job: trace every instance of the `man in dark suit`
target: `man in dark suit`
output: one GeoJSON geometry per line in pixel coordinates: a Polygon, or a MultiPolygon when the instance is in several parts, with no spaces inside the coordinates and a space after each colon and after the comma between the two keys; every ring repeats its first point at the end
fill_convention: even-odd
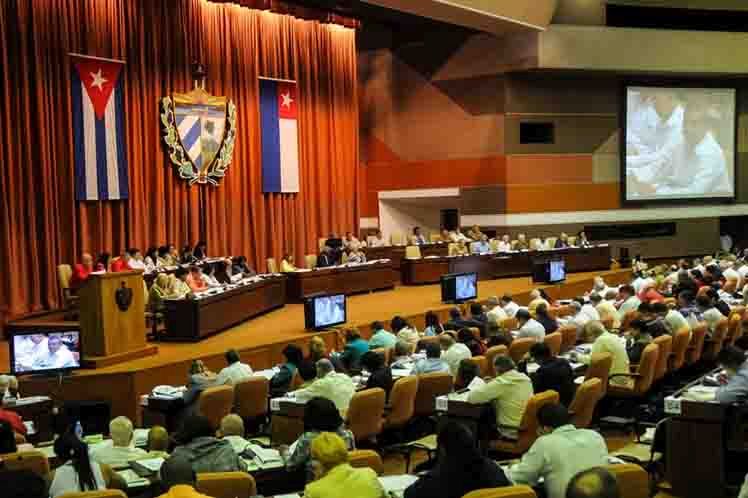
{"type": "Polygon", "coordinates": [[[317,267],[321,268],[333,266],[335,265],[335,260],[332,254],[331,247],[325,246],[322,250],[317,259],[317,267]]]}
{"type": "Polygon", "coordinates": [[[566,359],[558,357],[553,357],[549,348],[546,344],[541,342],[533,345],[530,350],[530,354],[535,361],[539,366],[537,371],[530,375],[533,385],[533,389],[536,394],[548,390],[553,390],[559,393],[560,400],[565,406],[569,406],[574,397],[575,391],[574,377],[572,369],[569,363],[566,359]]]}

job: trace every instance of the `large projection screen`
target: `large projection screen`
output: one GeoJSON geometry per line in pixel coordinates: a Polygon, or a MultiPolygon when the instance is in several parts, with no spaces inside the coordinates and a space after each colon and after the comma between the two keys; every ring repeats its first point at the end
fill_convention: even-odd
{"type": "Polygon", "coordinates": [[[625,125],[622,152],[623,161],[622,176],[624,201],[629,203],[666,201],[731,200],[735,197],[736,90],[732,88],[712,88],[625,86],[625,125]]]}

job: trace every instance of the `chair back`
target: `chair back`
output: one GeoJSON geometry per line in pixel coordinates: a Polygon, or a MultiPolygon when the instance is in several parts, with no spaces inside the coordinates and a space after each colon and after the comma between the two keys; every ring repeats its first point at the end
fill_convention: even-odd
{"type": "Polygon", "coordinates": [[[613,357],[611,353],[592,353],[590,364],[585,373],[585,381],[595,378],[600,379],[602,386],[602,397],[607,393],[607,388],[610,371],[612,365],[613,357]]]}
{"type": "Polygon", "coordinates": [[[561,351],[563,353],[567,352],[573,349],[577,342],[578,329],[576,325],[565,325],[560,327],[557,332],[561,334],[562,338],[561,351]]]}
{"type": "Polygon", "coordinates": [[[517,250],[517,248],[519,245],[519,240],[511,240],[510,245],[512,250],[517,250]]]}
{"type": "Polygon", "coordinates": [[[72,276],[72,269],[71,265],[67,264],[58,264],[57,269],[58,283],[61,289],[69,289],[72,276]]]}
{"type": "Polygon", "coordinates": [[[396,246],[401,246],[405,244],[405,238],[403,234],[404,233],[397,231],[399,232],[393,232],[391,235],[391,245],[396,246]]]}
{"type": "Polygon", "coordinates": [[[385,365],[389,365],[391,361],[391,356],[393,349],[391,348],[376,348],[371,350],[373,352],[380,354],[383,358],[385,362],[385,365]]]}
{"type": "Polygon", "coordinates": [[[450,256],[454,256],[458,254],[459,252],[457,243],[449,243],[448,246],[448,255],[450,256]]]}
{"type": "Polygon", "coordinates": [[[342,252],[341,257],[341,264],[344,264],[348,262],[349,257],[347,252],[342,252]]]}
{"type": "Polygon", "coordinates": [[[686,353],[688,349],[691,332],[688,327],[683,327],[675,333],[673,337],[672,350],[672,359],[668,367],[669,372],[676,371],[682,368],[685,363],[686,353]]]}
{"type": "Polygon", "coordinates": [[[277,273],[278,269],[277,264],[275,258],[267,258],[266,263],[267,261],[267,269],[269,273],[277,273]]]}
{"type": "Polygon", "coordinates": [[[603,386],[600,379],[592,378],[584,382],[578,387],[573,400],[569,407],[569,410],[572,416],[570,421],[578,428],[586,428],[590,426],[592,421],[597,402],[602,398],[603,386]]]}
{"type": "Polygon", "coordinates": [[[515,485],[506,487],[481,489],[472,491],[462,496],[462,498],[537,498],[537,495],[531,487],[524,485],[515,485]]]}
{"type": "Polygon", "coordinates": [[[717,361],[717,356],[724,346],[728,330],[728,320],[726,317],[721,319],[716,326],[711,338],[707,344],[706,342],[702,356],[706,361],[713,362],[717,361]]]}
{"type": "Polygon", "coordinates": [[[514,362],[517,363],[528,353],[530,349],[537,341],[533,338],[527,337],[529,338],[524,338],[516,339],[512,342],[509,348],[508,353],[514,362]]]}
{"type": "Polygon", "coordinates": [[[437,243],[442,241],[441,234],[437,233],[430,233],[429,236],[429,241],[432,243],[437,243]]]}
{"type": "Polygon", "coordinates": [[[556,332],[546,335],[543,342],[550,348],[551,353],[554,357],[560,355],[563,338],[562,333],[556,332]]]}
{"type": "Polygon", "coordinates": [[[414,414],[415,417],[427,417],[435,414],[435,401],[437,397],[451,392],[453,388],[454,378],[449,372],[438,372],[434,373],[423,374],[419,376],[418,388],[415,401],[414,414]]]}
{"type": "Polygon", "coordinates": [[[638,376],[635,378],[634,391],[634,395],[644,395],[649,391],[653,383],[656,368],[659,356],[659,345],[650,342],[643,350],[637,369],[638,376]]]}
{"type": "Polygon", "coordinates": [[[250,498],[257,494],[256,484],[254,479],[249,473],[236,471],[237,472],[227,472],[201,473],[197,474],[196,489],[198,492],[213,498],[250,498]]]}
{"type": "Polygon", "coordinates": [[[261,417],[268,415],[268,405],[267,401],[269,393],[269,381],[264,377],[258,376],[253,376],[234,385],[234,412],[244,419],[261,417]]]}
{"type": "Polygon", "coordinates": [[[486,357],[482,355],[478,356],[474,356],[468,360],[473,363],[478,367],[479,376],[483,378],[490,376],[489,372],[488,363],[486,357]]]}
{"type": "Polygon", "coordinates": [[[326,238],[318,238],[318,248],[319,252],[321,252],[325,246],[325,244],[327,240],[326,238]]]}
{"type": "Polygon", "coordinates": [[[559,403],[559,394],[555,391],[549,390],[534,395],[530,397],[525,408],[518,433],[517,443],[513,453],[524,453],[529,449],[538,437],[537,431],[538,425],[537,413],[540,408],[547,404],[555,404],[559,403]]]}
{"type": "Polygon", "coordinates": [[[317,256],[313,254],[308,254],[306,255],[305,256],[305,265],[307,269],[312,269],[316,268],[317,264],[317,256]]]}
{"type": "Polygon", "coordinates": [[[349,464],[355,468],[370,468],[375,471],[378,475],[382,475],[384,471],[383,461],[379,453],[373,450],[354,450],[349,452],[349,464]]]}
{"type": "Polygon", "coordinates": [[[703,351],[708,325],[705,323],[699,323],[693,330],[691,340],[686,355],[686,362],[688,365],[692,365],[698,362],[701,358],[703,351]]]}
{"type": "Polygon", "coordinates": [[[614,474],[619,484],[620,494],[620,498],[648,498],[651,496],[650,491],[649,474],[641,466],[633,464],[616,464],[614,465],[606,465],[607,470],[614,474]]]}
{"type": "Polygon", "coordinates": [[[508,348],[503,345],[497,345],[499,346],[494,346],[488,349],[484,355],[486,360],[487,365],[488,377],[496,377],[496,372],[494,366],[494,361],[497,355],[508,355],[508,348]]]}
{"type": "Polygon", "coordinates": [[[48,480],[50,476],[50,465],[48,459],[45,454],[40,451],[34,450],[8,454],[3,456],[0,463],[3,470],[9,471],[28,470],[48,480]]]}
{"type": "Polygon", "coordinates": [[[529,248],[532,250],[538,250],[541,243],[540,239],[538,238],[531,238],[529,241],[529,248]]]}
{"type": "Polygon", "coordinates": [[[729,318],[728,325],[728,331],[727,335],[724,346],[733,345],[738,338],[741,327],[742,314],[736,313],[732,313],[729,318]]]}
{"type": "Polygon", "coordinates": [[[499,247],[500,241],[496,239],[492,239],[489,241],[490,251],[494,253],[499,252],[499,247]]]}
{"type": "Polygon", "coordinates": [[[736,292],[738,284],[738,280],[734,279],[730,279],[725,282],[723,289],[725,293],[733,294],[736,292]]]}
{"type": "Polygon", "coordinates": [[[383,416],[386,398],[385,391],[380,388],[374,388],[356,392],[352,398],[346,415],[348,428],[351,430],[355,437],[356,441],[362,441],[370,439],[381,433],[383,422],[383,416]]]}
{"type": "Polygon", "coordinates": [[[670,335],[663,335],[654,339],[653,343],[659,347],[659,353],[655,370],[654,381],[657,382],[664,378],[668,370],[668,361],[671,355],[673,339],[670,335]]]}
{"type": "Polygon", "coordinates": [[[78,492],[66,493],[58,496],[60,498],[127,498],[127,495],[123,491],[115,489],[107,489],[103,490],[95,491],[78,492]]]}
{"type": "Polygon", "coordinates": [[[411,245],[406,247],[405,252],[405,258],[408,259],[419,259],[422,257],[421,254],[420,247],[415,245],[411,245]]]}
{"type": "Polygon", "coordinates": [[[514,317],[509,317],[501,321],[501,328],[508,331],[516,330],[518,327],[518,320],[514,317]]]}
{"type": "Polygon", "coordinates": [[[628,330],[631,323],[634,319],[638,317],[638,310],[628,310],[625,314],[621,323],[620,330],[624,331],[628,330]]]}
{"type": "Polygon", "coordinates": [[[234,401],[234,390],[233,386],[228,385],[206,388],[200,395],[198,399],[198,405],[199,413],[208,418],[215,429],[219,428],[221,420],[227,415],[231,413],[234,401]]]}
{"type": "Polygon", "coordinates": [[[419,380],[418,376],[407,376],[399,379],[394,383],[390,393],[390,402],[391,410],[387,415],[385,422],[385,428],[399,428],[403,427],[413,418],[415,410],[415,402],[418,390],[419,380]]]}

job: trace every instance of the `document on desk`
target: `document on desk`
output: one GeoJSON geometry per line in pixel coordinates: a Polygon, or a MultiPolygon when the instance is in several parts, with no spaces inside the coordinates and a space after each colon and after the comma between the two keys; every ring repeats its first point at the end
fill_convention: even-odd
{"type": "Polygon", "coordinates": [[[147,446],[147,444],[149,429],[137,428],[139,429],[134,429],[133,434],[133,441],[135,446],[142,448],[147,446]]]}
{"type": "Polygon", "coordinates": [[[151,473],[155,473],[159,472],[165,460],[162,458],[151,458],[149,459],[136,460],[136,464],[151,472],[151,473]]]}
{"type": "Polygon", "coordinates": [[[261,469],[269,469],[283,467],[284,463],[279,451],[278,450],[265,448],[255,444],[249,444],[247,448],[255,455],[254,461],[256,462],[261,469]]]}
{"type": "Polygon", "coordinates": [[[441,411],[443,412],[448,410],[448,405],[449,401],[457,401],[466,402],[470,391],[465,391],[458,393],[451,393],[446,395],[438,396],[435,401],[435,407],[436,411],[441,411]]]}
{"type": "Polygon", "coordinates": [[[404,475],[386,476],[380,477],[378,478],[382,486],[387,493],[395,493],[395,495],[401,496],[404,491],[418,479],[416,476],[405,474],[404,475]]]}
{"type": "Polygon", "coordinates": [[[692,401],[707,402],[715,401],[718,387],[712,386],[694,386],[689,388],[686,392],[682,394],[682,398],[692,401]]]}
{"type": "Polygon", "coordinates": [[[270,368],[272,369],[261,370],[253,372],[252,376],[255,377],[264,377],[268,380],[271,380],[278,371],[280,369],[276,368],[270,368]]]}
{"type": "Polygon", "coordinates": [[[392,368],[391,371],[393,378],[397,378],[406,377],[411,375],[413,368],[413,364],[396,368],[392,368]]]}
{"type": "Polygon", "coordinates": [[[150,486],[150,481],[146,478],[141,477],[131,469],[126,469],[128,470],[117,471],[117,473],[125,482],[128,489],[135,488],[145,487],[150,486]]]}

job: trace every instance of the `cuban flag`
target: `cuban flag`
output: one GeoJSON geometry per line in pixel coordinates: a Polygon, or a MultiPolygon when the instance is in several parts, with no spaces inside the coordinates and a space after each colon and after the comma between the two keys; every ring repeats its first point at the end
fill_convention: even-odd
{"type": "Polygon", "coordinates": [[[260,114],[262,145],[262,161],[263,193],[299,193],[299,185],[298,134],[297,117],[298,106],[296,82],[283,81],[260,78],[260,114]]]}
{"type": "Polygon", "coordinates": [[[122,74],[123,62],[71,54],[72,65],[71,78],[75,164],[76,200],[82,201],[93,200],[115,200],[128,198],[129,193],[128,180],[128,168],[125,145],[123,81],[122,74]]]}

